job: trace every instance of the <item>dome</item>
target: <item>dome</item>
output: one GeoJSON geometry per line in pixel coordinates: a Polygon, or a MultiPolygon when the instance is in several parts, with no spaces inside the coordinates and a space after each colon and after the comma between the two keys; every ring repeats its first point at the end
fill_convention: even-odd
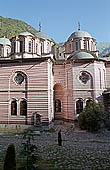
{"type": "Polygon", "coordinates": [[[29,32],[22,32],[24,33],[20,33],[19,35],[24,36],[30,36],[34,37],[34,35],[29,32]]]}
{"type": "Polygon", "coordinates": [[[76,59],[94,59],[94,55],[93,57],[90,53],[84,52],[78,52],[78,53],[72,56],[71,58],[76,59]]]}
{"type": "Polygon", "coordinates": [[[69,40],[76,38],[82,38],[87,37],[88,38],[92,38],[92,37],[89,33],[84,31],[79,30],[76,32],[72,33],[68,39],[69,40]]]}
{"type": "Polygon", "coordinates": [[[48,37],[48,35],[42,32],[38,32],[34,35],[36,35],[36,37],[46,40],[48,40],[52,41],[52,39],[48,37]]]}
{"type": "Polygon", "coordinates": [[[9,39],[4,37],[5,38],[0,38],[0,44],[4,45],[8,45],[11,46],[11,43],[9,39]]]}

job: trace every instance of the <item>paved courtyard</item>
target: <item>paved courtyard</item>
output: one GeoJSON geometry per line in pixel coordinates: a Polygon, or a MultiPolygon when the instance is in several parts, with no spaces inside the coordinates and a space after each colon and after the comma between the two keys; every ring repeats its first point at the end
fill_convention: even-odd
{"type": "MultiPolygon", "coordinates": [[[[55,169],[60,170],[60,169],[64,170],[68,169],[79,170],[110,170],[110,132],[106,130],[103,130],[97,133],[90,133],[76,129],[69,125],[70,126],[63,124],[65,125],[56,125],[53,127],[55,131],[52,132],[47,130],[48,131],[43,131],[39,134],[34,135],[34,144],[38,147],[38,151],[40,159],[37,165],[38,169],[43,169],[41,170],[50,169],[55,169]],[[58,130],[62,128],[62,134],[63,144],[62,146],[58,146],[57,142],[57,138],[58,130]]],[[[14,143],[16,147],[16,152],[18,153],[21,147],[22,139],[22,135],[20,134],[0,133],[0,150],[1,155],[6,152],[7,147],[10,143],[14,143]]],[[[1,165],[4,157],[0,156],[1,165]]]]}

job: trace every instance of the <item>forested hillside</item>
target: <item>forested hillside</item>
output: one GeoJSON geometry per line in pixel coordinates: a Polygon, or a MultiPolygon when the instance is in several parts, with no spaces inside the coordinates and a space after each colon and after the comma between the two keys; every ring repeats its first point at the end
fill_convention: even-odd
{"type": "Polygon", "coordinates": [[[9,18],[5,18],[1,16],[0,17],[0,37],[7,36],[5,37],[10,38],[22,32],[28,31],[29,32],[33,33],[33,34],[37,32],[38,31],[23,21],[15,19],[9,18]]]}

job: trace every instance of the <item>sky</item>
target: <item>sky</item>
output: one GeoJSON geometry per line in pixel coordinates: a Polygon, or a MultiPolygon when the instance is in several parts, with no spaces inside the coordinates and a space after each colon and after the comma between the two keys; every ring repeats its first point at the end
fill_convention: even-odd
{"type": "Polygon", "coordinates": [[[81,30],[89,32],[92,36],[92,37],[96,39],[97,42],[110,42],[110,0],[0,0],[0,16],[17,19],[25,21],[27,23],[33,27],[38,30],[39,28],[39,22],[41,22],[42,28],[42,32],[46,33],[50,37],[54,39],[57,43],[61,42],[65,42],[71,34],[72,33],[78,30],[78,22],[80,22],[80,28],[81,30]]]}

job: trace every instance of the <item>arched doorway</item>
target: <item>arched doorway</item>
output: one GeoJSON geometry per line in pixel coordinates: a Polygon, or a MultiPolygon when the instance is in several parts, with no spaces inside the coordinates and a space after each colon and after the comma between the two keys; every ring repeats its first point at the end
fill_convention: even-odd
{"type": "Polygon", "coordinates": [[[61,112],[61,100],[57,99],[55,101],[55,106],[54,109],[55,107],[55,112],[61,112]]]}
{"type": "Polygon", "coordinates": [[[57,119],[63,119],[64,115],[64,109],[63,111],[64,101],[64,89],[62,85],[60,84],[55,84],[54,89],[54,118],[57,119]]]}

